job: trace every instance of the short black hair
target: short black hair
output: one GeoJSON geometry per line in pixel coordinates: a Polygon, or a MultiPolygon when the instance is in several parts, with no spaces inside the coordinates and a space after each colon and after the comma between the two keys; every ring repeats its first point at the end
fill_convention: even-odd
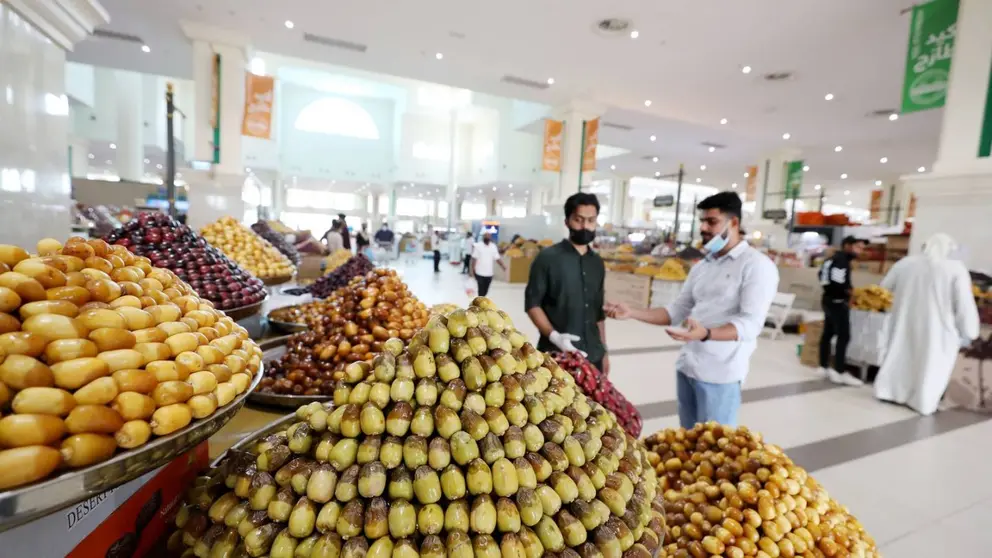
{"type": "Polygon", "coordinates": [[[715,209],[726,215],[738,217],[739,222],[742,218],[742,202],[739,195],[733,192],[721,192],[710,196],[701,201],[697,206],[698,210],[706,210],[715,209]]]}
{"type": "Polygon", "coordinates": [[[565,202],[564,207],[565,218],[568,219],[575,213],[580,206],[594,206],[598,215],[600,211],[600,204],[596,195],[585,192],[579,192],[569,196],[565,202]]]}
{"type": "Polygon", "coordinates": [[[858,238],[854,236],[846,236],[842,241],[842,247],[846,247],[854,244],[859,243],[867,244],[867,240],[858,238]]]}

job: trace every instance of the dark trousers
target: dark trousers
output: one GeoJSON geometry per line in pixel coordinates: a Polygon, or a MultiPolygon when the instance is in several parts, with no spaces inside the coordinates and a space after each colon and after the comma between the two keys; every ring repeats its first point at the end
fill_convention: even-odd
{"type": "Polygon", "coordinates": [[[487,296],[492,280],[492,276],[488,277],[477,275],[475,275],[478,287],[478,296],[487,296]]]}
{"type": "Polygon", "coordinates": [[[440,270],[439,266],[441,259],[441,255],[439,250],[433,250],[433,256],[434,272],[439,272],[440,270]]]}
{"type": "Polygon", "coordinates": [[[469,254],[464,256],[463,263],[463,267],[462,274],[468,274],[470,270],[471,262],[472,258],[471,254],[469,254]]]}
{"type": "Polygon", "coordinates": [[[845,372],[847,346],[850,339],[850,309],[847,300],[837,301],[823,300],[823,306],[825,317],[823,333],[820,343],[820,367],[828,368],[831,349],[831,339],[836,336],[836,343],[833,369],[839,372],[845,372]]]}

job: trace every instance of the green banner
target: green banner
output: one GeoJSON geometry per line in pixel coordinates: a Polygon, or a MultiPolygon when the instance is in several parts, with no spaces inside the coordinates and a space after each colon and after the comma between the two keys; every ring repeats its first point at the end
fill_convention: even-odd
{"type": "Polygon", "coordinates": [[[912,13],[909,42],[902,96],[901,113],[909,113],[942,107],[945,103],[949,82],[951,64],[956,36],[956,24],[959,7],[959,0],[935,0],[928,3],[915,6],[912,13]]]}
{"type": "Polygon", "coordinates": [[[987,158],[992,156],[992,68],[990,68],[989,80],[986,94],[986,98],[982,128],[980,139],[979,154],[979,158],[987,158]]]}
{"type": "Polygon", "coordinates": [[[785,184],[785,198],[790,199],[799,198],[803,180],[803,174],[804,160],[797,161],[792,161],[787,163],[785,184]]]}

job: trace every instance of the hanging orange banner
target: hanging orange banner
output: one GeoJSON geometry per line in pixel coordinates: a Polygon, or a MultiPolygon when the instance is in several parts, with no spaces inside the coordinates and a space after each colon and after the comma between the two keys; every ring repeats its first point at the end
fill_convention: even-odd
{"type": "Polygon", "coordinates": [[[869,207],[870,211],[870,219],[877,222],[881,217],[882,202],[883,196],[883,190],[871,190],[870,203],[869,207]]]}
{"type": "Polygon", "coordinates": [[[244,114],[243,118],[242,135],[265,139],[271,139],[272,112],[274,101],[274,78],[270,76],[264,76],[248,73],[246,77],[244,114]]]}
{"type": "Polygon", "coordinates": [[[758,166],[750,166],[746,168],[746,183],[745,192],[747,201],[755,201],[756,199],[757,182],[758,166]]]}
{"type": "Polygon", "coordinates": [[[596,170],[596,153],[598,145],[599,118],[584,122],[584,132],[583,143],[584,149],[582,163],[582,171],[592,171],[596,170]]]}
{"type": "Polygon", "coordinates": [[[917,198],[915,194],[911,194],[910,198],[906,218],[914,218],[915,216],[917,202],[917,198]]]}
{"type": "Polygon", "coordinates": [[[562,154],[561,151],[564,127],[564,122],[555,120],[547,119],[545,122],[545,128],[543,146],[542,168],[546,171],[561,172],[561,167],[562,154]]]}

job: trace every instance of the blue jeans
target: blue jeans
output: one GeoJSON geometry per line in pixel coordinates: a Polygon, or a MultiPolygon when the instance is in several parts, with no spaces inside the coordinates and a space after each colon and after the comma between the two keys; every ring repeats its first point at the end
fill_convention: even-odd
{"type": "Polygon", "coordinates": [[[677,399],[680,424],[683,428],[692,428],[695,424],[714,421],[724,425],[737,426],[737,416],[741,401],[741,382],[722,384],[707,383],[687,376],[681,372],[677,372],[677,399]]]}

